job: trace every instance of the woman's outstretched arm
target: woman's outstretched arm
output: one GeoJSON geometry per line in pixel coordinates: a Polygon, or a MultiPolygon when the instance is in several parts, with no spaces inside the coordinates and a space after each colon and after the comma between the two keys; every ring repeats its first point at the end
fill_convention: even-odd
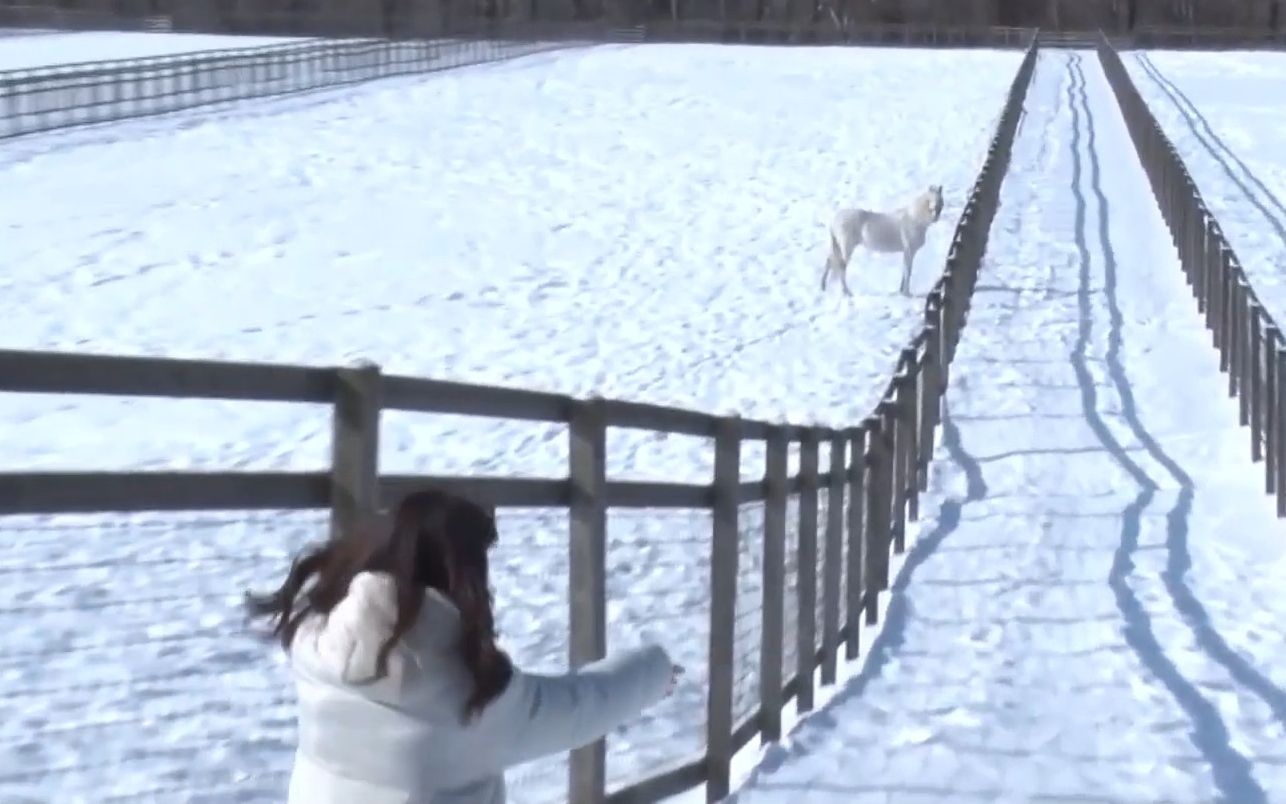
{"type": "Polygon", "coordinates": [[[666,651],[658,646],[649,646],[611,656],[562,675],[527,674],[517,671],[492,714],[503,717],[504,749],[501,757],[505,768],[541,757],[566,752],[593,742],[620,725],[636,717],[646,708],[663,698],[673,678],[674,667],[666,651]]]}

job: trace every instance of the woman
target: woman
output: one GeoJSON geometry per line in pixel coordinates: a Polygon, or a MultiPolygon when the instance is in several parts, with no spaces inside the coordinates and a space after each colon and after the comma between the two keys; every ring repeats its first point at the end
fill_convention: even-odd
{"type": "Polygon", "coordinates": [[[648,647],[592,664],[566,675],[534,675],[515,668],[496,642],[486,555],[497,539],[494,518],[477,505],[453,494],[431,490],[411,494],[399,504],[389,533],[356,536],[329,543],[297,558],[281,588],[270,596],[247,596],[251,617],[267,619],[289,656],[299,691],[298,745],[289,793],[289,804],[501,804],[505,801],[504,770],[509,766],[590,744],[669,693],[677,672],[663,648],[648,647]]]}

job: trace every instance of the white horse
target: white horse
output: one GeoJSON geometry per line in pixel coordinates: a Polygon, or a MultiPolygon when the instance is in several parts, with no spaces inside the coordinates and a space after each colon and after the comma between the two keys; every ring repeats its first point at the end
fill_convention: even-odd
{"type": "Polygon", "coordinates": [[[939,219],[943,204],[941,185],[931,185],[928,190],[920,194],[906,207],[894,212],[880,212],[857,208],[846,208],[838,211],[829,227],[830,251],[821,280],[821,289],[825,290],[829,275],[833,272],[838,273],[845,295],[852,295],[847,285],[846,272],[851,255],[858,245],[862,245],[871,251],[888,253],[901,252],[903,256],[903,271],[899,290],[904,295],[910,295],[910,278],[915,255],[923,245],[928,228],[939,219]]]}

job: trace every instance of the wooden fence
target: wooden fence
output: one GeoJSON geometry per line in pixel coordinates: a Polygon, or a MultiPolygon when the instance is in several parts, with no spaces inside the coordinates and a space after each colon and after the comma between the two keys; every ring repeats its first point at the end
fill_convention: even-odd
{"type": "Polygon", "coordinates": [[[1252,461],[1265,463],[1265,492],[1276,496],[1278,517],[1286,516],[1286,402],[1286,343],[1281,330],[1255,294],[1242,266],[1179,155],[1138,92],[1114,46],[1104,37],[1098,45],[1098,54],[1177,249],[1184,273],[1220,355],[1220,369],[1228,374],[1228,394],[1239,398],[1240,425],[1249,427],[1252,461]]]}
{"type": "Polygon", "coordinates": [[[833,683],[841,644],[850,658],[857,654],[860,621],[875,622],[877,594],[888,587],[889,553],[903,551],[907,521],[916,519],[951,361],[968,309],[1035,59],[1033,42],[1015,75],[987,155],[955,231],[943,274],[927,297],[922,332],[902,351],[895,374],[874,413],[856,425],[840,429],[757,421],[639,403],[478,386],[383,374],[376,365],[326,368],[0,350],[0,392],[70,394],[324,403],[333,405],[332,463],[329,472],[158,472],[136,473],[40,472],[0,473],[0,515],[219,509],[330,509],[333,535],[410,489],[430,484],[455,489],[499,507],[564,507],[570,509],[570,661],[575,667],[606,653],[606,515],[609,507],[712,510],[708,712],[704,753],[677,768],[606,794],[604,742],[572,754],[569,801],[649,802],[705,784],[711,801],[728,794],[730,758],[757,734],[767,741],[781,737],[780,709],[794,697],[806,711],[812,702],[814,671],[820,666],[823,683],[833,683]],[[571,435],[567,478],[379,476],[379,420],[384,409],[567,423],[571,435]],[[757,711],[735,723],[733,701],[739,505],[764,502],[761,681],[757,711]],[[606,440],[608,428],[634,428],[711,438],[716,456],[712,484],[623,481],[606,477],[606,440]],[[800,498],[798,660],[795,667],[783,667],[786,498],[800,498]],[[767,442],[765,475],[753,483],[740,481],[740,451],[748,439],[767,442]],[[792,441],[801,445],[800,471],[787,477],[787,450],[792,441]],[[827,521],[818,523],[819,490],[828,491],[827,521]],[[830,466],[819,467],[819,445],[831,444],[830,466]],[[821,623],[816,622],[818,560],[821,565],[821,623]],[[840,577],[850,578],[843,601],[840,577]]]}

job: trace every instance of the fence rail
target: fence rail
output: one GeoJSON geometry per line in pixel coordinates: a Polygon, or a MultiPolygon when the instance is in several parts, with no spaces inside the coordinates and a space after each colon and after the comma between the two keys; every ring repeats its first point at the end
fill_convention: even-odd
{"type": "Polygon", "coordinates": [[[812,706],[814,671],[821,667],[823,683],[833,683],[839,650],[856,657],[861,621],[875,622],[877,595],[889,586],[890,551],[903,551],[908,520],[917,519],[950,365],[968,309],[1037,51],[1033,40],[1015,74],[985,160],[953,236],[944,271],[926,300],[923,329],[903,350],[889,385],[873,413],[855,426],[840,428],[781,424],[646,404],[384,375],[376,365],[324,368],[0,350],[0,392],[329,403],[334,407],[330,471],[306,473],[156,472],[0,472],[0,515],[139,510],[330,508],[332,537],[411,488],[434,483],[461,491],[498,507],[561,507],[569,510],[569,659],[575,667],[606,652],[606,521],[609,508],[686,508],[712,511],[706,736],[701,756],[607,794],[604,741],[571,754],[568,801],[649,802],[705,784],[710,801],[729,793],[731,756],[759,734],[765,741],[780,738],[780,708],[796,697],[804,711],[812,706]],[[384,409],[568,423],[570,451],[566,478],[379,476],[379,420],[384,409]],[[714,478],[708,485],[611,480],[605,471],[608,428],[634,428],[702,436],[714,441],[714,478]],[[764,503],[758,703],[750,714],[737,717],[734,701],[740,506],[748,502],[764,503]],[[786,666],[787,639],[782,620],[787,591],[786,515],[788,498],[800,500],[798,614],[793,666],[786,666]],[[740,480],[740,451],[747,440],[766,441],[764,477],[750,482],[740,480]],[[786,475],[789,444],[802,445],[799,473],[786,475]],[[817,465],[821,444],[831,445],[830,466],[817,465]],[[819,517],[819,494],[827,493],[826,517],[819,517]]]}
{"type": "Polygon", "coordinates": [[[1178,153],[1138,91],[1114,46],[1104,37],[1097,46],[1099,56],[1180,257],[1182,268],[1220,356],[1220,369],[1228,374],[1228,395],[1239,400],[1239,423],[1250,428],[1251,460],[1264,463],[1266,493],[1276,496],[1278,517],[1286,516],[1286,402],[1286,343],[1282,331],[1257,296],[1241,264],[1178,153]]]}

